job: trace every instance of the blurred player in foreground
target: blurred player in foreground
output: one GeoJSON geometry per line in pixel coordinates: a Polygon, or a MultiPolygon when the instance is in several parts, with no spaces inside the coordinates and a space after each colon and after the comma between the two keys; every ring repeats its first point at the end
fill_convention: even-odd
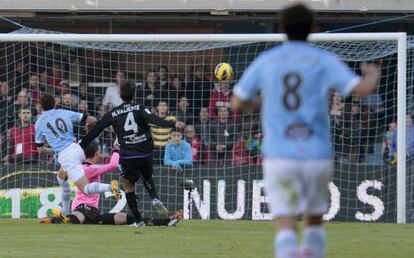
{"type": "MultiPolygon", "coordinates": [[[[35,126],[35,140],[38,152],[49,154],[58,153],[58,161],[63,169],[67,174],[70,179],[74,181],[79,190],[86,195],[108,191],[112,191],[116,198],[119,199],[121,198],[117,180],[112,180],[111,185],[95,182],[89,183],[84,173],[82,163],[85,158],[83,150],[76,142],[73,132],[73,122],[85,123],[86,132],[96,121],[94,117],[71,111],[62,109],[55,109],[55,99],[53,95],[46,93],[41,98],[41,107],[43,111],[37,120],[35,126]],[[52,148],[44,147],[46,141],[52,148]]],[[[69,184],[64,180],[58,176],[57,179],[62,190],[63,213],[70,212],[70,202],[69,197],[70,193],[69,184]]]]}
{"type": "Polygon", "coordinates": [[[135,193],[135,184],[142,175],[144,185],[152,200],[153,205],[160,215],[167,216],[167,210],[160,200],[154,184],[153,175],[153,153],[154,144],[152,138],[150,129],[148,124],[153,124],[162,127],[167,127],[171,128],[184,126],[183,122],[174,122],[166,121],[151,113],[150,109],[145,106],[133,103],[136,87],[134,82],[130,81],[123,81],[120,88],[120,93],[123,103],[105,114],[102,119],[98,121],[88,134],[81,140],[80,145],[84,148],[94,139],[107,127],[112,125],[120,145],[120,157],[121,173],[125,191],[128,206],[135,218],[135,220],[131,227],[139,227],[145,224],[138,209],[137,197],[135,193]]]}
{"type": "MultiPolygon", "coordinates": [[[[72,203],[72,213],[66,216],[59,210],[52,210],[53,216],[40,219],[40,223],[62,223],[85,224],[107,224],[118,225],[131,224],[135,221],[133,217],[121,212],[117,213],[100,213],[99,209],[100,194],[98,193],[87,195],[76,189],[76,196],[72,203]]],[[[95,182],[99,183],[103,174],[115,171],[118,171],[119,159],[119,146],[116,140],[114,144],[114,151],[108,164],[100,165],[96,164],[99,160],[100,155],[99,150],[99,146],[97,142],[93,140],[84,150],[86,159],[83,164],[85,175],[90,182],[95,182]]],[[[165,219],[154,219],[144,218],[145,224],[156,226],[160,225],[169,226],[175,226],[182,217],[182,211],[178,211],[172,216],[165,219]]],[[[66,174],[63,169],[60,169],[59,176],[66,179],[66,174]]]]}
{"type": "Polygon", "coordinates": [[[288,41],[283,44],[263,53],[247,68],[235,89],[232,104],[234,110],[246,110],[262,105],[262,120],[264,131],[263,149],[265,190],[270,202],[270,206],[277,232],[274,243],[275,255],[279,258],[320,258],[325,257],[326,243],[324,230],[321,225],[323,214],[327,212],[329,205],[329,196],[328,185],[333,169],[328,112],[328,95],[331,90],[339,91],[344,97],[352,93],[361,96],[369,95],[378,85],[380,74],[379,67],[372,64],[361,63],[362,79],[351,71],[347,65],[330,52],[314,47],[306,42],[309,34],[312,30],[314,25],[313,13],[303,4],[297,3],[283,10],[281,14],[281,30],[287,34],[288,41]],[[301,246],[297,242],[297,215],[303,215],[305,226],[301,246]],[[259,91],[263,104],[257,98],[259,91]]]}

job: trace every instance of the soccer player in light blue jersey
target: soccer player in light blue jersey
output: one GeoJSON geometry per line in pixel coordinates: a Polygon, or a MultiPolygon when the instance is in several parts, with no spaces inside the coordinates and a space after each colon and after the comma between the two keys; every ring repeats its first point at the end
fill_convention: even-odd
{"type": "Polygon", "coordinates": [[[264,163],[263,168],[266,193],[268,197],[271,211],[277,231],[274,244],[276,258],[321,258],[325,257],[325,233],[322,227],[322,218],[329,208],[328,184],[333,170],[328,111],[328,95],[331,90],[339,91],[344,97],[350,94],[369,95],[376,87],[381,76],[378,65],[362,63],[361,68],[363,78],[359,77],[332,53],[322,50],[307,43],[307,38],[314,26],[313,13],[303,4],[297,3],[283,10],[281,16],[281,28],[287,35],[288,41],[283,44],[261,54],[246,70],[235,88],[232,106],[234,110],[241,111],[261,105],[264,134],[263,147],[264,163]],[[297,215],[303,215],[305,227],[301,246],[297,244],[297,215]],[[257,97],[260,92],[261,104],[257,97]]]}
{"type": "MultiPolygon", "coordinates": [[[[110,185],[97,182],[89,183],[84,173],[82,163],[85,158],[84,151],[76,142],[73,132],[73,122],[85,122],[85,130],[87,130],[97,121],[94,117],[62,109],[55,109],[55,100],[53,95],[46,93],[41,97],[41,105],[43,112],[37,120],[35,126],[35,140],[39,154],[40,153],[52,154],[56,152],[58,155],[58,161],[69,178],[75,182],[75,184],[82,193],[89,194],[111,191],[117,199],[121,198],[120,192],[118,186],[118,182],[113,180],[110,185]],[[52,147],[50,148],[44,146],[45,141],[52,147]]],[[[70,191],[69,184],[62,178],[58,176],[57,179],[62,188],[63,213],[70,212],[70,191]]]]}

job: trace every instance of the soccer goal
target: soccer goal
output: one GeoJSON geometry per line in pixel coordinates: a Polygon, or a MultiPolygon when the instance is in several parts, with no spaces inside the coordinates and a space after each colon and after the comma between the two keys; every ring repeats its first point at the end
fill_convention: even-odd
{"type": "MultiPolygon", "coordinates": [[[[65,34],[26,28],[0,36],[1,126],[2,147],[0,151],[2,162],[0,173],[0,217],[43,217],[50,209],[60,207],[60,197],[55,175],[58,165],[54,156],[38,156],[32,143],[33,124],[40,109],[38,101],[42,92],[54,93],[59,107],[90,114],[99,118],[113,106],[118,104],[117,85],[125,79],[134,81],[137,86],[135,102],[147,105],[163,119],[181,120],[188,124],[182,136],[192,145],[193,165],[181,169],[165,166],[163,149],[169,138],[169,131],[153,127],[155,146],[154,157],[155,167],[154,174],[160,197],[170,211],[183,207],[186,218],[217,219],[244,219],[259,220],[270,219],[262,182],[260,145],[262,136],[259,112],[235,114],[228,109],[232,88],[248,65],[262,52],[284,41],[284,36],[279,34],[219,34],[141,35],[65,34]],[[214,78],[214,67],[222,61],[231,64],[234,71],[234,79],[220,82],[214,78]]],[[[413,126],[410,118],[414,110],[413,86],[413,38],[407,38],[406,33],[347,33],[343,34],[312,34],[310,40],[318,47],[332,51],[348,63],[358,73],[360,62],[376,62],[381,66],[382,76],[378,91],[369,97],[361,98],[357,96],[344,98],[333,91],[329,96],[333,147],[335,151],[335,171],[330,186],[331,206],[325,220],[360,221],[382,221],[403,223],[414,221],[414,178],[411,158],[413,126]]],[[[101,156],[99,163],[107,162],[110,157],[114,136],[111,130],[107,130],[99,137],[101,156]]],[[[125,201],[116,202],[109,194],[101,198],[102,207],[107,211],[125,210],[125,201]]],[[[148,195],[139,181],[137,188],[143,211],[153,213],[148,195]]],[[[103,181],[119,178],[119,172],[113,172],[103,176],[103,181]]],[[[84,134],[80,125],[75,127],[78,138],[84,134]]]]}

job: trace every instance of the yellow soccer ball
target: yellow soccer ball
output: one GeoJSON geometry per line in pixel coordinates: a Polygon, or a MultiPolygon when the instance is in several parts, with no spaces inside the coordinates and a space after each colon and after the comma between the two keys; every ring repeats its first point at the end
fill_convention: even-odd
{"type": "Polygon", "coordinates": [[[228,80],[232,78],[233,74],[233,70],[230,64],[226,63],[220,63],[216,66],[215,71],[215,75],[218,80],[228,80]]]}

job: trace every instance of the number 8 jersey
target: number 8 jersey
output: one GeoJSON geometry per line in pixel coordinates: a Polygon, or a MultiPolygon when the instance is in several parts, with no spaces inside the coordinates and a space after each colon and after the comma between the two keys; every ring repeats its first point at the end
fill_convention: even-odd
{"type": "Polygon", "coordinates": [[[37,120],[35,124],[35,141],[37,146],[42,146],[47,140],[47,142],[55,152],[61,152],[76,140],[73,133],[73,122],[81,122],[87,118],[83,114],[67,110],[61,109],[52,109],[47,111],[43,111],[37,120]]]}
{"type": "Polygon", "coordinates": [[[146,106],[129,103],[124,103],[114,108],[105,114],[102,119],[98,121],[88,134],[81,140],[80,144],[83,149],[107,127],[112,125],[120,145],[120,157],[139,157],[142,155],[151,154],[154,146],[150,129],[149,124],[153,124],[162,127],[175,127],[175,122],[166,121],[151,113],[150,109],[146,106]]]}
{"type": "Polygon", "coordinates": [[[347,96],[359,82],[360,78],[343,62],[331,53],[303,42],[289,41],[263,53],[247,68],[234,90],[235,97],[243,101],[249,101],[260,92],[262,102],[262,116],[264,136],[263,147],[264,158],[308,159],[328,159],[332,157],[332,150],[330,142],[330,134],[328,108],[328,95],[331,90],[340,92],[343,96],[347,96]]]}

